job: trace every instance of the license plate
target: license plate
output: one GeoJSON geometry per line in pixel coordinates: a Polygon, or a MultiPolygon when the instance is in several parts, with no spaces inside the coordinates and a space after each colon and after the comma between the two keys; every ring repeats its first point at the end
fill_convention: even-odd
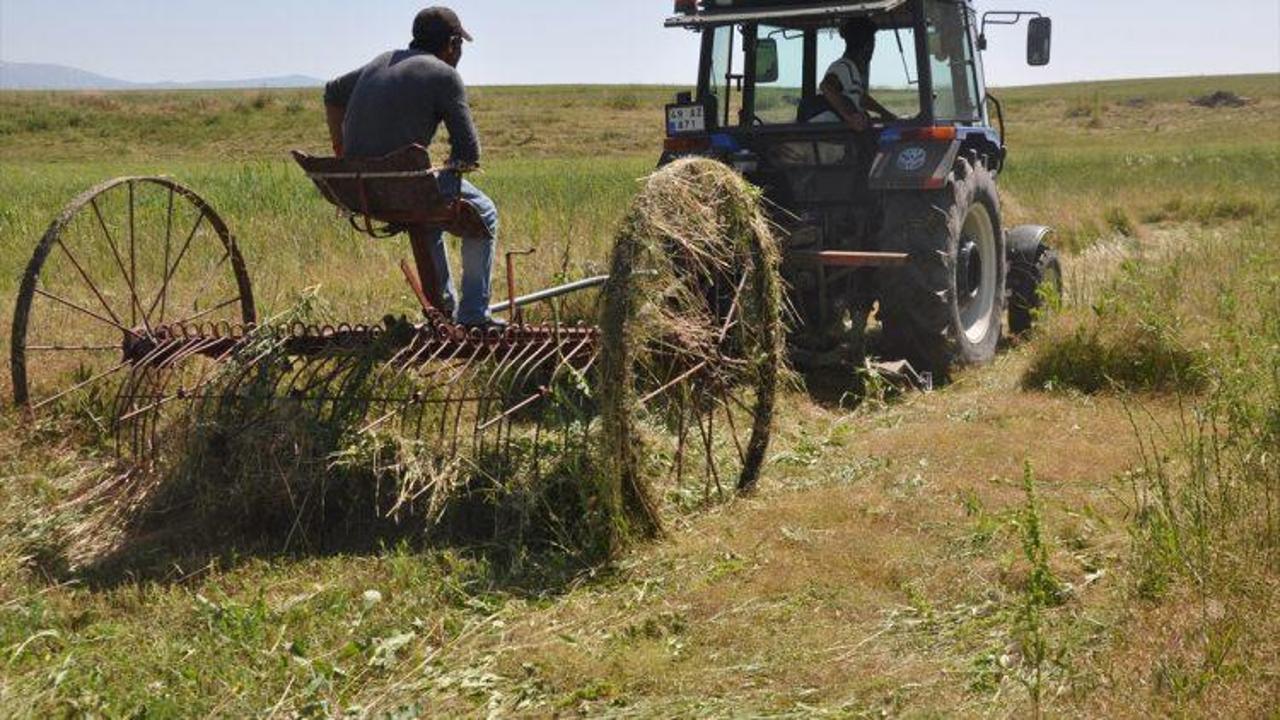
{"type": "Polygon", "coordinates": [[[706,132],[706,108],[700,105],[667,106],[667,128],[669,136],[706,132]]]}

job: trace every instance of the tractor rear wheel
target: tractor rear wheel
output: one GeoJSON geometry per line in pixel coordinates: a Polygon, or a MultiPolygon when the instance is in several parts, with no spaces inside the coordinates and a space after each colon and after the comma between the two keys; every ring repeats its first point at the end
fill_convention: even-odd
{"type": "Polygon", "coordinates": [[[936,382],[946,382],[954,365],[982,365],[992,361],[1002,333],[1007,265],[998,194],[993,174],[981,163],[974,164],[960,158],[945,190],[932,193],[893,193],[886,197],[884,226],[881,233],[880,250],[910,254],[909,265],[881,273],[879,318],[883,327],[884,354],[909,360],[918,371],[932,373],[936,382]]]}

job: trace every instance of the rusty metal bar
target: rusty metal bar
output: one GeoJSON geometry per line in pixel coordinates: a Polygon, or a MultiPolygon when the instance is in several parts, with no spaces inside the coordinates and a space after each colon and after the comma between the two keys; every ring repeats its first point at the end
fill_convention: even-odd
{"type": "Polygon", "coordinates": [[[904,266],[910,262],[910,255],[903,253],[873,252],[867,251],[831,251],[794,251],[787,254],[787,259],[830,267],[866,268],[873,267],[893,267],[904,266]]]}

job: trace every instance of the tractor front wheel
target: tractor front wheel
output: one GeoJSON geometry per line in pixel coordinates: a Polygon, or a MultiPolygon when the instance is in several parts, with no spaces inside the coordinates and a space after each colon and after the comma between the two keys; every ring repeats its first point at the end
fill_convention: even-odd
{"type": "Polygon", "coordinates": [[[911,259],[909,265],[881,274],[879,318],[883,327],[884,354],[910,360],[917,370],[932,373],[937,382],[946,382],[954,365],[983,365],[992,361],[1003,329],[1007,260],[997,188],[993,174],[982,164],[959,159],[945,190],[931,193],[893,193],[886,197],[884,225],[880,245],[883,251],[907,253],[911,259]]]}
{"type": "Polygon", "coordinates": [[[1009,330],[1016,335],[1026,335],[1053,305],[1060,301],[1063,290],[1063,275],[1058,253],[1046,242],[1053,232],[1049,228],[1040,226],[1021,226],[1011,231],[1008,239],[1010,264],[1008,281],[1009,289],[1009,330]]]}

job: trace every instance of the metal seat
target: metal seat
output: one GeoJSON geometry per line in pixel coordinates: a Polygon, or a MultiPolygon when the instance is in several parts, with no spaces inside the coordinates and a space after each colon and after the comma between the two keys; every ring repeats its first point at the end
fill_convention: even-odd
{"type": "Polygon", "coordinates": [[[447,197],[441,190],[438,176],[446,169],[432,169],[426,147],[413,145],[379,158],[346,158],[316,157],[294,150],[292,156],[326,199],[344,213],[354,228],[375,238],[386,238],[407,232],[414,255],[415,267],[402,262],[402,270],[425,311],[449,317],[453,311],[442,292],[441,279],[432,252],[430,236],[433,230],[442,230],[459,237],[492,239],[492,235],[476,207],[464,199],[447,197]]]}
{"type": "Polygon", "coordinates": [[[427,149],[419,145],[412,145],[380,158],[347,158],[315,157],[296,150],[291,154],[327,200],[346,214],[356,229],[376,237],[386,237],[416,229],[441,229],[460,237],[492,237],[475,206],[465,200],[446,197],[441,191],[438,175],[445,170],[432,168],[427,149]],[[386,224],[379,229],[374,222],[386,224]]]}

